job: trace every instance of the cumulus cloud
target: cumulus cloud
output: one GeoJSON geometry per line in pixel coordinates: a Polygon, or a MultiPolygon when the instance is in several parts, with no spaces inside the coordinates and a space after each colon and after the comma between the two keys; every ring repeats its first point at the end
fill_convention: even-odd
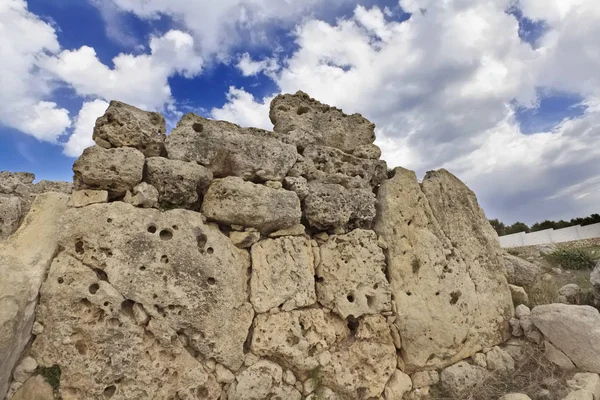
{"type": "MultiPolygon", "coordinates": [[[[348,112],[361,112],[377,124],[378,141],[389,164],[410,167],[422,174],[430,168],[448,167],[475,189],[490,216],[510,220],[519,219],[529,222],[545,218],[567,218],[597,211],[594,176],[600,175],[600,150],[591,147],[600,140],[600,111],[597,107],[600,59],[594,50],[599,32],[600,3],[593,0],[561,1],[524,0],[520,2],[524,16],[535,21],[543,21],[547,28],[535,48],[521,39],[519,20],[506,10],[516,2],[491,0],[401,0],[402,9],[414,13],[408,21],[391,21],[390,14],[376,7],[357,7],[352,18],[338,19],[334,25],[317,19],[305,20],[294,32],[297,49],[279,64],[284,67],[273,78],[283,93],[301,89],[322,101],[341,107],[348,112]],[[539,105],[539,94],[547,91],[583,96],[588,107],[583,115],[563,121],[551,131],[523,135],[516,114],[518,108],[533,108],[539,105]],[[573,196],[573,185],[587,196],[573,196]]],[[[269,98],[254,100],[242,89],[229,89],[235,94],[222,109],[213,110],[213,115],[224,115],[239,122],[267,109],[269,98]]]]}
{"type": "Polygon", "coordinates": [[[117,99],[142,108],[154,110],[162,108],[164,104],[171,101],[171,93],[168,78],[177,73],[190,78],[200,73],[204,61],[194,50],[194,39],[188,34],[174,29],[161,36],[150,39],[150,54],[133,55],[129,54],[121,54],[113,59],[114,68],[110,68],[99,60],[93,47],[84,46],[76,50],[64,50],[57,55],[45,58],[41,63],[42,67],[70,86],[81,96],[93,96],[108,100],[117,99]]]}
{"type": "Polygon", "coordinates": [[[230,87],[227,96],[227,103],[221,108],[212,108],[211,113],[212,117],[219,120],[225,120],[237,123],[246,127],[256,127],[266,129],[271,129],[272,125],[268,117],[269,111],[269,104],[273,97],[262,99],[262,101],[257,101],[253,95],[240,88],[230,87]]]}
{"type": "Polygon", "coordinates": [[[244,53],[240,58],[238,62],[237,67],[242,73],[243,76],[254,76],[260,73],[264,73],[269,76],[271,76],[280,68],[276,58],[268,58],[258,61],[253,60],[249,53],[244,53]]]}
{"type": "Polygon", "coordinates": [[[39,139],[54,142],[71,123],[67,110],[48,100],[52,92],[52,85],[44,71],[38,68],[38,59],[47,52],[55,52],[60,48],[53,28],[28,11],[24,0],[7,0],[0,3],[0,63],[2,70],[0,77],[0,123],[33,136],[39,139]]]}
{"type": "Polygon", "coordinates": [[[64,154],[73,157],[78,157],[83,151],[86,148],[94,145],[94,142],[92,138],[94,125],[97,119],[104,114],[110,104],[102,100],[94,100],[83,104],[81,109],[78,115],[75,119],[73,132],[64,146],[64,154]]]}

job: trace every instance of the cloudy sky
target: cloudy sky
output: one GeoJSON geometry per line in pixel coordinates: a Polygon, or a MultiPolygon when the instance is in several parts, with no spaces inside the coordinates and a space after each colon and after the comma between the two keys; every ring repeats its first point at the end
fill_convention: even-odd
{"type": "Polygon", "coordinates": [[[269,129],[268,104],[277,93],[301,90],[326,103],[343,108],[348,113],[360,112],[377,125],[378,142],[389,165],[414,169],[421,178],[426,170],[445,167],[465,181],[476,193],[488,216],[508,222],[568,218],[600,212],[600,0],[103,0],[0,0],[0,170],[31,171],[40,179],[71,179],[71,162],[90,144],[95,119],[103,113],[112,98],[164,114],[171,128],[182,114],[191,111],[210,117],[269,129]]]}

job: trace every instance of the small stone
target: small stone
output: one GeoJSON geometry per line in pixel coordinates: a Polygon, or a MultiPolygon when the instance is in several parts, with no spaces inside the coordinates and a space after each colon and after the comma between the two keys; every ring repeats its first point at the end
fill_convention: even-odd
{"type": "Polygon", "coordinates": [[[102,203],[108,203],[108,191],[104,190],[85,190],[77,190],[72,193],[69,202],[69,206],[77,208],[82,207],[93,204],[102,203]]]}
{"type": "Polygon", "coordinates": [[[20,387],[11,400],[54,400],[53,388],[42,376],[38,375],[29,379],[22,387],[20,387]]]}
{"type": "Polygon", "coordinates": [[[421,371],[423,372],[418,372],[411,375],[412,384],[413,388],[421,388],[434,385],[439,382],[439,375],[437,371],[421,371]]]}
{"type": "Polygon", "coordinates": [[[204,364],[207,371],[211,372],[215,371],[216,365],[216,363],[214,359],[207,359],[204,364]]]}
{"type": "Polygon", "coordinates": [[[268,181],[264,183],[266,186],[271,188],[274,189],[280,189],[284,187],[280,181],[268,181]]]}
{"type": "Polygon", "coordinates": [[[384,390],[385,398],[390,400],[395,399],[403,399],[405,394],[411,391],[413,385],[409,376],[400,370],[395,370],[392,376],[386,385],[384,390]]]}
{"type": "Polygon", "coordinates": [[[318,381],[316,379],[310,378],[303,382],[303,389],[302,393],[306,396],[314,392],[314,391],[318,385],[318,381]]]}
{"type": "Polygon", "coordinates": [[[244,227],[242,225],[238,225],[235,224],[231,225],[231,229],[235,231],[244,231],[244,227]]]}
{"type": "Polygon", "coordinates": [[[222,383],[230,383],[234,381],[235,379],[235,375],[228,369],[220,364],[216,364],[215,369],[215,374],[217,382],[222,383]]]}
{"type": "Polygon", "coordinates": [[[520,304],[522,305],[518,305],[515,310],[515,316],[520,319],[524,317],[529,316],[531,313],[530,309],[526,305],[520,304]]]}
{"type": "Polygon", "coordinates": [[[579,390],[585,390],[591,393],[594,397],[594,399],[600,399],[600,375],[593,373],[578,373],[573,376],[573,378],[567,381],[567,386],[572,389],[579,390]]]}
{"type": "Polygon", "coordinates": [[[37,336],[38,335],[42,334],[44,332],[44,328],[43,325],[36,321],[37,322],[34,322],[32,329],[32,334],[37,336]]]}
{"type": "Polygon", "coordinates": [[[244,365],[248,367],[252,366],[260,360],[260,357],[251,352],[250,352],[248,353],[247,353],[244,361],[244,365]]]}
{"type": "Polygon", "coordinates": [[[558,296],[564,300],[562,301],[558,301],[567,304],[580,304],[580,297],[581,291],[580,287],[576,284],[568,284],[561,287],[558,291],[558,296]]]}
{"type": "Polygon", "coordinates": [[[314,235],[313,237],[317,240],[321,242],[326,242],[329,238],[329,234],[326,232],[321,232],[319,233],[314,235]]]}
{"type": "Polygon", "coordinates": [[[7,393],[6,398],[8,400],[12,399],[15,394],[23,385],[23,383],[19,382],[13,381],[10,386],[7,393]]]}
{"type": "Polygon", "coordinates": [[[297,380],[296,377],[293,372],[289,370],[285,370],[283,374],[283,382],[291,386],[294,386],[297,380]]]}
{"type": "Polygon", "coordinates": [[[518,305],[525,304],[529,304],[529,300],[528,295],[524,289],[523,287],[513,285],[509,285],[513,302],[513,304],[518,305]]]}
{"type": "Polygon", "coordinates": [[[127,203],[131,204],[137,207],[148,208],[156,208],[158,205],[159,197],[159,193],[157,189],[153,186],[145,182],[142,182],[134,187],[132,192],[128,191],[123,201],[127,203]]]}
{"type": "Polygon", "coordinates": [[[146,325],[148,322],[150,317],[148,315],[145,311],[143,306],[139,303],[135,303],[132,308],[134,317],[135,320],[138,325],[146,325]]]}
{"type": "Polygon", "coordinates": [[[524,333],[522,328],[520,324],[520,320],[516,318],[512,318],[509,322],[511,326],[512,330],[512,335],[516,337],[522,337],[524,333]]]}
{"type": "Polygon", "coordinates": [[[330,352],[329,351],[325,351],[318,355],[318,361],[321,366],[325,366],[329,364],[331,361],[332,357],[330,352]]]}
{"type": "Polygon", "coordinates": [[[510,354],[496,346],[489,351],[486,355],[487,369],[497,373],[504,374],[508,374],[514,371],[515,369],[514,361],[510,354]]]}
{"type": "Polygon", "coordinates": [[[479,366],[483,368],[487,368],[487,364],[486,355],[482,353],[477,353],[472,356],[473,362],[474,364],[479,366]]]}
{"type": "Polygon", "coordinates": [[[33,373],[38,366],[37,362],[34,358],[30,357],[25,357],[18,365],[13,372],[13,379],[18,382],[25,383],[27,380],[33,373]]]}
{"type": "Polygon", "coordinates": [[[251,232],[245,231],[241,232],[235,231],[229,232],[229,237],[232,242],[236,247],[241,248],[249,248],[254,244],[259,241],[261,236],[259,232],[251,232]]]}
{"type": "Polygon", "coordinates": [[[594,397],[592,393],[586,390],[581,389],[572,392],[566,397],[562,400],[594,400],[594,397]]]}

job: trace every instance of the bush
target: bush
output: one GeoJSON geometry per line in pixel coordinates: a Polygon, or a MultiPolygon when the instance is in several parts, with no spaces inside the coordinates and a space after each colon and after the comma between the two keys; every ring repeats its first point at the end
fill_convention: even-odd
{"type": "Polygon", "coordinates": [[[590,270],[594,268],[595,264],[595,260],[591,252],[579,249],[573,249],[569,250],[557,250],[545,256],[546,259],[552,264],[560,267],[564,269],[577,270],[590,270]]]}

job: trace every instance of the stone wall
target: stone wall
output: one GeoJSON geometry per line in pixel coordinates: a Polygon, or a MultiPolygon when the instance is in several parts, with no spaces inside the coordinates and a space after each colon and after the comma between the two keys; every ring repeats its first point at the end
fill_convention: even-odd
{"type": "Polygon", "coordinates": [[[17,230],[22,220],[29,210],[33,201],[38,194],[46,192],[54,192],[71,193],[73,184],[65,182],[47,181],[43,180],[34,184],[35,176],[34,174],[23,172],[12,173],[7,171],[0,171],[0,240],[5,239],[17,230]]]}
{"type": "MultiPolygon", "coordinates": [[[[414,172],[399,168],[389,172],[374,141],[374,125],[358,114],[348,115],[300,93],[277,96],[271,104],[272,132],[186,114],[167,137],[163,117],[114,101],[93,132],[97,145],[87,149],[73,166],[75,190],[53,236],[56,250],[41,288],[31,349],[26,355],[42,367],[60,369],[59,393],[63,399],[398,399],[411,390],[410,374],[440,369],[508,339],[513,308],[496,237],[472,191],[446,170],[431,171],[419,185],[414,172]]],[[[24,379],[13,374],[12,394],[24,379]]],[[[7,382],[0,382],[0,399],[6,389],[7,382]]]]}

